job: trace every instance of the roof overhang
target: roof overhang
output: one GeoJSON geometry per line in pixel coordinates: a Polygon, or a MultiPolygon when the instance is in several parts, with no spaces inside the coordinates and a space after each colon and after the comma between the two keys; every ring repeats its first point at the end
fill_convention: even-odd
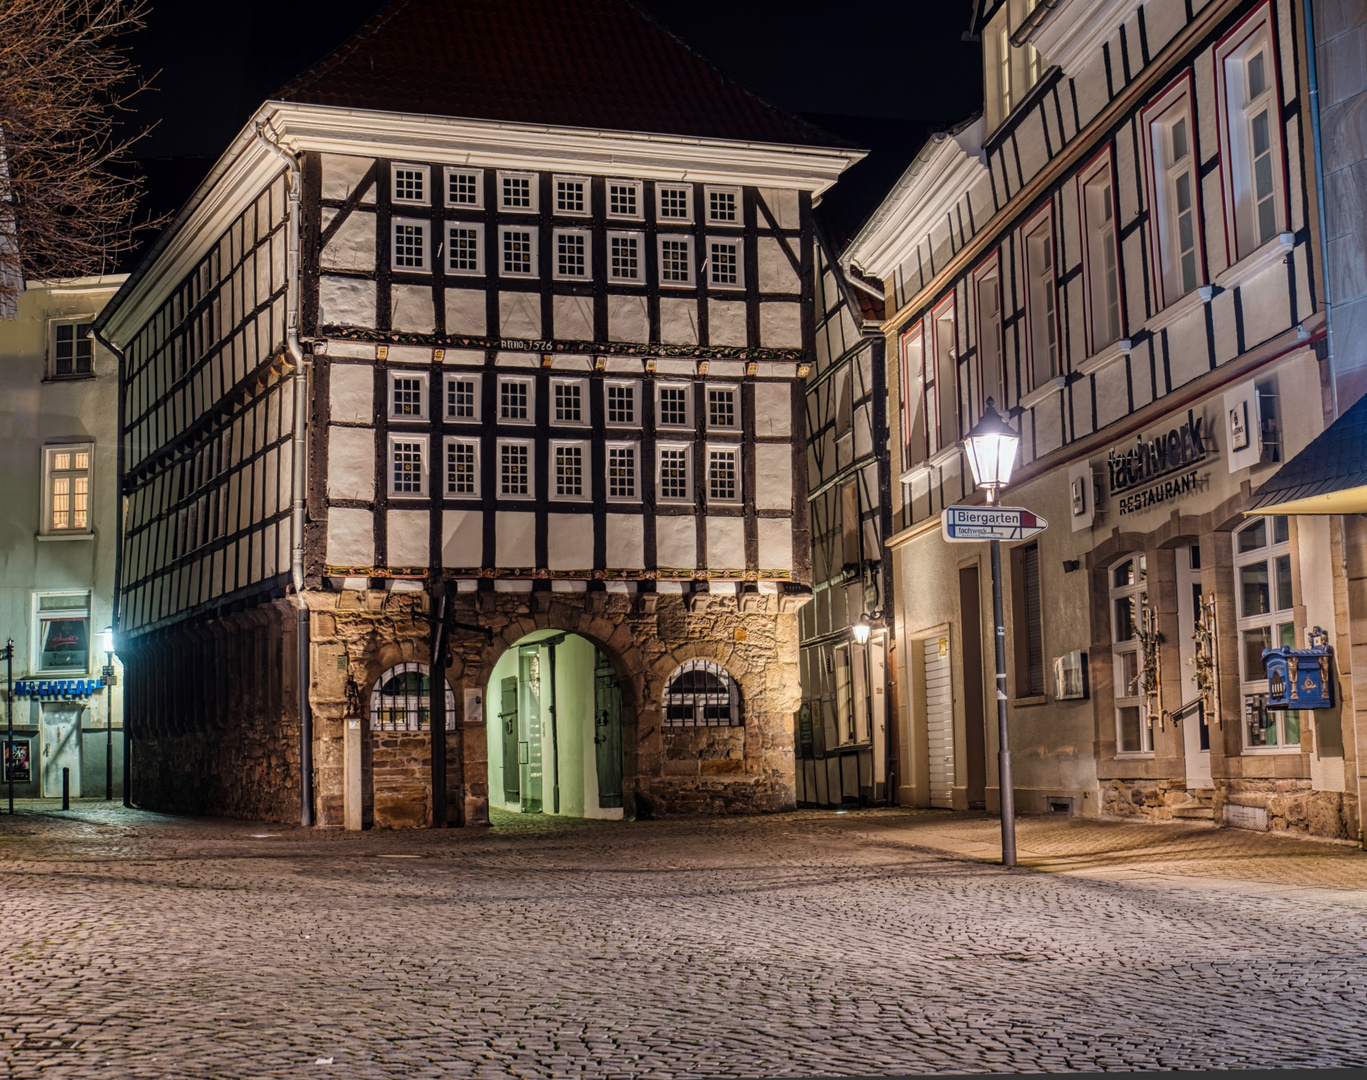
{"type": "Polygon", "coordinates": [[[1262,485],[1243,512],[1247,515],[1260,514],[1330,515],[1367,513],[1367,396],[1356,402],[1262,485]]]}

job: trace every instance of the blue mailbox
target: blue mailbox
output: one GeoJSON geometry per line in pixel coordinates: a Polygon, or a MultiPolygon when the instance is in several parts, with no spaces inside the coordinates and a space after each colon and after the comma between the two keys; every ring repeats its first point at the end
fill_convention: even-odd
{"type": "Polygon", "coordinates": [[[1262,650],[1262,657],[1269,684],[1266,708],[1280,710],[1329,708],[1333,706],[1333,684],[1330,676],[1333,650],[1327,643],[1327,634],[1317,625],[1310,633],[1310,647],[1306,649],[1284,647],[1262,650]]]}

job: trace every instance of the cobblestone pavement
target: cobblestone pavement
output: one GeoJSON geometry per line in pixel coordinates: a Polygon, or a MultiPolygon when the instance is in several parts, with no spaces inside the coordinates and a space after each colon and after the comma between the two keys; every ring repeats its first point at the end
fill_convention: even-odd
{"type": "Polygon", "coordinates": [[[351,834],[223,821],[194,821],[79,802],[67,815],[33,808],[0,823],[0,1075],[12,1077],[726,1077],[1367,1065],[1367,855],[1346,848],[1176,827],[1021,822],[1022,857],[1052,862],[1065,873],[1014,871],[925,849],[991,845],[994,820],[897,811],[811,812],[752,819],[617,823],[501,818],[495,829],[351,834]],[[1194,867],[1201,847],[1226,853],[1194,867]]]}

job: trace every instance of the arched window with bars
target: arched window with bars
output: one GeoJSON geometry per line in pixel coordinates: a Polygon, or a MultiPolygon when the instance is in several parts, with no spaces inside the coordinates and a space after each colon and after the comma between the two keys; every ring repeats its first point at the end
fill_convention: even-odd
{"type": "MultiPolygon", "coordinates": [[[[429,669],[427,665],[413,662],[405,662],[396,665],[383,672],[372,689],[370,705],[370,725],[372,731],[407,731],[426,730],[430,725],[430,690],[429,669]]],[[[445,686],[446,708],[446,730],[455,730],[455,695],[448,681],[445,686]]]]}
{"type": "Polygon", "coordinates": [[[668,681],[663,700],[663,726],[668,727],[716,727],[739,726],[743,724],[739,686],[727,671],[715,662],[703,660],[692,660],[681,665],[668,681]]]}

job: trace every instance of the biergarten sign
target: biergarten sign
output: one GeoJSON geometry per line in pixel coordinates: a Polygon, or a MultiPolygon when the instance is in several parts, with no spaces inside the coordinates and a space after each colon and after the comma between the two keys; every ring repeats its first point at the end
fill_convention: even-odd
{"type": "Polygon", "coordinates": [[[1108,490],[1121,516],[1188,495],[1199,486],[1199,468],[1215,450],[1205,418],[1189,410],[1186,422],[1147,440],[1141,435],[1136,437],[1135,445],[1112,448],[1107,455],[1108,490]]]}

